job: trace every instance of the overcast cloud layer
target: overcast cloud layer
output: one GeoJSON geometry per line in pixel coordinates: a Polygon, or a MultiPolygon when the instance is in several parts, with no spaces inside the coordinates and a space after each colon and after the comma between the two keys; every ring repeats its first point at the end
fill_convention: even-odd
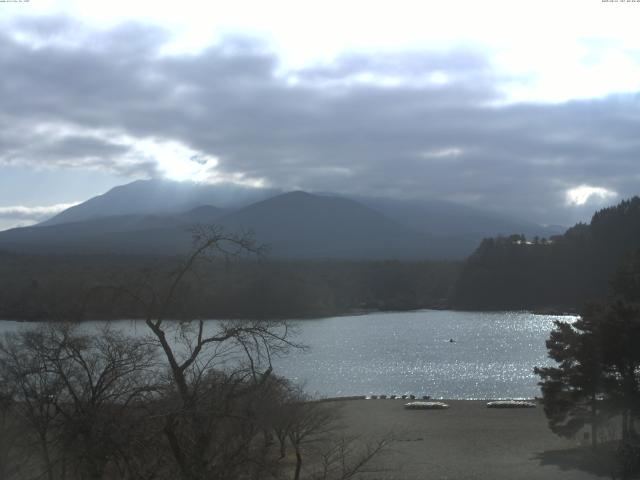
{"type": "Polygon", "coordinates": [[[640,174],[640,96],[630,94],[558,104],[505,104],[502,90],[512,82],[526,82],[527,78],[505,78],[496,73],[481,52],[465,49],[346,55],[329,64],[317,65],[293,72],[282,72],[277,57],[256,40],[233,37],[196,55],[159,55],[166,38],[163,30],[132,24],[101,32],[89,31],[70,20],[58,17],[23,20],[0,34],[0,104],[0,168],[9,165],[33,168],[93,168],[132,179],[164,176],[202,180],[225,180],[279,188],[404,197],[434,197],[506,212],[541,223],[570,224],[604,202],[611,203],[638,193],[640,174]],[[569,190],[588,185],[594,195],[568,196],[569,190]]]}

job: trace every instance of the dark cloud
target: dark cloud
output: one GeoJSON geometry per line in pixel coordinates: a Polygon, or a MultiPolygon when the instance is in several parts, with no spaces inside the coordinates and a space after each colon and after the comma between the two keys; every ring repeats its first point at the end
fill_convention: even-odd
{"type": "Polygon", "coordinates": [[[71,135],[63,137],[59,140],[51,140],[47,145],[44,141],[42,149],[33,151],[32,155],[45,160],[62,161],[66,160],[72,162],[76,160],[85,161],[85,159],[98,158],[104,159],[117,158],[121,155],[125,154],[128,150],[127,146],[110,143],[98,138],[71,135]]]}
{"type": "Polygon", "coordinates": [[[218,172],[263,180],[277,188],[452,199],[519,215],[542,222],[571,222],[579,211],[565,206],[566,190],[584,183],[617,191],[622,198],[638,192],[640,144],[640,96],[630,95],[558,104],[521,104],[500,106],[502,82],[480,51],[464,50],[346,55],[328,64],[282,73],[277,57],[257,41],[234,38],[194,55],[160,55],[168,36],[160,30],[133,24],[102,32],[88,32],[69,20],[57,18],[12,26],[27,32],[33,46],[5,34],[0,52],[0,100],[3,106],[0,136],[0,162],[98,167],[134,176],[158,176],[158,168],[151,158],[136,156],[132,145],[118,137],[177,141],[199,152],[193,162],[208,154],[219,157],[218,172]],[[72,133],[52,135],[44,126],[64,126],[72,133]],[[79,38],[79,42],[64,42],[64,38],[79,38]]]}

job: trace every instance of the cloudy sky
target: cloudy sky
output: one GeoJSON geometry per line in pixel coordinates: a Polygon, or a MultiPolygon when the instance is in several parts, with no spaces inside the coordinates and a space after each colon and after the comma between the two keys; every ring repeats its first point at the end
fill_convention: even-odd
{"type": "Polygon", "coordinates": [[[535,1],[315,1],[287,0],[218,2],[74,1],[0,1],[0,228],[29,224],[119,184],[146,178],[238,183],[251,186],[398,197],[438,198],[503,212],[545,224],[569,224],[586,218],[595,209],[640,192],[640,2],[591,0],[535,1]]]}

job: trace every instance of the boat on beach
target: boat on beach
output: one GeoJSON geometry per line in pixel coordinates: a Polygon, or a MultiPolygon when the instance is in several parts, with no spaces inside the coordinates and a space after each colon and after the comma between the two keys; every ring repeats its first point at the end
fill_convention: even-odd
{"type": "Polygon", "coordinates": [[[404,407],[405,409],[416,410],[420,410],[445,409],[449,408],[449,405],[443,402],[438,402],[417,401],[413,402],[405,403],[404,407]]]}
{"type": "Polygon", "coordinates": [[[492,401],[487,403],[487,408],[535,408],[536,404],[535,402],[520,400],[503,400],[499,401],[492,401]]]}

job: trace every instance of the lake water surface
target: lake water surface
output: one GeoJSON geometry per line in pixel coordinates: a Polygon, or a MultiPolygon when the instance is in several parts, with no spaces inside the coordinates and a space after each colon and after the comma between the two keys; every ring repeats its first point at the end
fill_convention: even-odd
{"type": "Polygon", "coordinates": [[[518,312],[487,313],[425,310],[413,312],[380,313],[357,316],[328,318],[301,323],[300,341],[312,346],[308,353],[295,353],[277,362],[277,370],[286,376],[304,383],[307,391],[325,396],[411,393],[452,399],[493,398],[529,398],[541,394],[532,368],[553,363],[548,359],[545,343],[556,319],[572,321],[577,317],[561,317],[518,312]]]}
{"type": "MultiPolygon", "coordinates": [[[[412,393],[418,395],[428,394],[435,398],[467,399],[482,398],[530,398],[540,394],[533,368],[552,363],[547,357],[545,343],[555,320],[573,321],[577,317],[540,315],[523,312],[484,313],[451,311],[422,310],[411,312],[378,313],[301,321],[297,323],[299,334],[296,341],[309,346],[307,351],[296,351],[275,361],[275,372],[303,384],[306,391],[313,395],[329,396],[412,393]]],[[[119,325],[138,334],[147,331],[141,322],[121,321],[119,325]]],[[[0,323],[0,332],[28,328],[28,324],[6,321],[0,323]]]]}

